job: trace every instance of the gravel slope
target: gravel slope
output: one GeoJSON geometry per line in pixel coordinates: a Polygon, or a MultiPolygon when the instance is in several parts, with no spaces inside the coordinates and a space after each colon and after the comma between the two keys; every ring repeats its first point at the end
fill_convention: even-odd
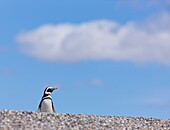
{"type": "Polygon", "coordinates": [[[103,130],[140,130],[170,130],[170,120],[163,120],[152,118],[144,118],[140,117],[138,118],[128,117],[108,116],[97,116],[93,115],[73,114],[58,114],[40,113],[21,111],[13,111],[4,110],[0,111],[0,130],[22,130],[26,129],[43,130],[53,130],[57,129],[61,130],[65,130],[69,129],[74,130],[94,130],[98,129],[103,130]]]}

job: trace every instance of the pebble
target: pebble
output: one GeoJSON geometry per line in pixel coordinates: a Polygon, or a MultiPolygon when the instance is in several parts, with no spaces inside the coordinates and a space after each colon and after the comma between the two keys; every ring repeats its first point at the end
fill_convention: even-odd
{"type": "Polygon", "coordinates": [[[60,114],[40,113],[35,112],[17,111],[5,110],[1,110],[0,113],[0,130],[31,130],[29,129],[38,130],[48,130],[46,129],[53,130],[57,129],[60,130],[81,130],[85,129],[86,130],[118,130],[170,130],[170,120],[165,120],[153,118],[133,117],[108,116],[87,115],[83,114],[60,114]]]}

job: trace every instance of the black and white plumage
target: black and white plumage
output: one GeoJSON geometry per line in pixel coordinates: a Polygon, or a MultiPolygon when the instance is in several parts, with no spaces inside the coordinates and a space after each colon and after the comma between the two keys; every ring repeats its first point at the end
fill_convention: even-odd
{"type": "Polygon", "coordinates": [[[41,112],[57,113],[56,112],[52,99],[51,94],[51,93],[58,88],[52,87],[51,86],[46,88],[45,87],[44,93],[42,97],[41,101],[38,107],[38,111],[41,112]]]}

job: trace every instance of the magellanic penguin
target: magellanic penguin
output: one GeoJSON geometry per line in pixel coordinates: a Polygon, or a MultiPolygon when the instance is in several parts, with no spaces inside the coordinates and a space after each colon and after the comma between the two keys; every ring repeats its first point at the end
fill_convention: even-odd
{"type": "Polygon", "coordinates": [[[50,87],[45,88],[44,93],[42,97],[41,101],[38,107],[38,111],[41,112],[42,112],[56,113],[56,110],[53,103],[51,95],[52,92],[57,89],[57,88],[49,86],[50,87]]]}

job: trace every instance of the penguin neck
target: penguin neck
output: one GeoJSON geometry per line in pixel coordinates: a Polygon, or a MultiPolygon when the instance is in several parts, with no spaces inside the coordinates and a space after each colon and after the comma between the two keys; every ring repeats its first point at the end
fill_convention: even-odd
{"type": "Polygon", "coordinates": [[[42,98],[52,98],[51,95],[52,94],[44,94],[42,98]]]}

